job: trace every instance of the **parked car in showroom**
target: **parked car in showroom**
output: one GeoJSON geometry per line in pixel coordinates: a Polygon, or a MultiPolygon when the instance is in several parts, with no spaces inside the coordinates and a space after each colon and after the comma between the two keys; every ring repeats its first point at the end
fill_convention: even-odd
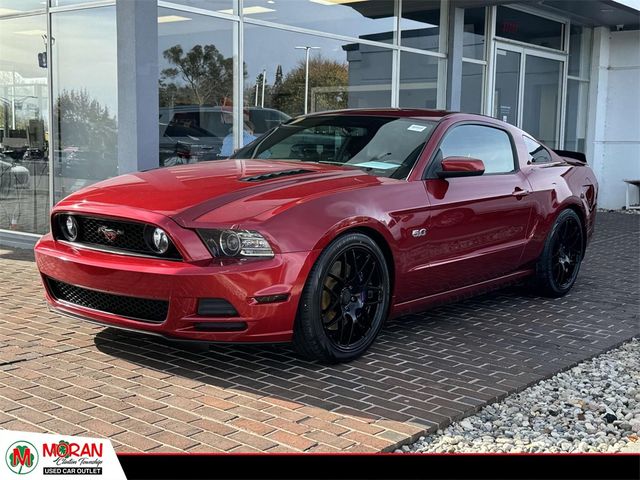
{"type": "MultiPolygon", "coordinates": [[[[226,158],[230,156],[221,151],[225,137],[231,134],[232,130],[233,116],[231,107],[190,105],[160,108],[160,166],[172,166],[226,158]]],[[[252,123],[254,135],[259,136],[276,126],[290,119],[288,115],[275,109],[258,107],[244,107],[244,120],[252,123]]]]}
{"type": "Polygon", "coordinates": [[[596,218],[597,182],[582,154],[549,149],[518,128],[489,117],[429,110],[382,109],[329,112],[296,118],[252,142],[228,160],[135,173],[106,180],[72,194],[53,208],[50,231],[34,248],[49,304],[55,311],[110,326],[180,339],[210,342],[292,342],[302,355],[328,363],[353,360],[370,347],[386,319],[530,278],[540,293],[553,297],[565,295],[574,285],[596,218]]]}

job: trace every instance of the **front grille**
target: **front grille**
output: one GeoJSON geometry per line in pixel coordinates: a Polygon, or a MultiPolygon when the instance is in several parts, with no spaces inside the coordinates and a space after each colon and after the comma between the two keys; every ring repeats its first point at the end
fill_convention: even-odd
{"type": "MultiPolygon", "coordinates": [[[[96,217],[73,215],[78,223],[78,236],[74,242],[103,248],[107,250],[131,252],[132,253],[172,259],[181,259],[180,255],[172,243],[165,254],[159,255],[149,245],[147,240],[150,236],[155,226],[137,222],[108,219],[96,217]],[[103,233],[105,229],[116,233],[114,238],[110,240],[103,233]]],[[[65,239],[61,232],[56,232],[56,238],[65,239]]],[[[67,217],[63,214],[57,216],[63,220],[67,217]]],[[[56,228],[60,230],[62,226],[54,222],[56,228]]]]}
{"type": "Polygon", "coordinates": [[[91,244],[100,245],[136,252],[150,252],[151,250],[146,244],[144,237],[144,224],[107,220],[89,217],[76,217],[79,224],[79,235],[77,241],[91,244]],[[123,233],[116,237],[114,241],[109,242],[99,230],[103,227],[115,230],[123,233]]]}
{"type": "Polygon", "coordinates": [[[46,277],[46,282],[50,293],[57,300],[103,312],[143,321],[155,323],[161,323],[167,318],[169,302],[161,300],[154,300],[104,293],[72,285],[46,277]]]}

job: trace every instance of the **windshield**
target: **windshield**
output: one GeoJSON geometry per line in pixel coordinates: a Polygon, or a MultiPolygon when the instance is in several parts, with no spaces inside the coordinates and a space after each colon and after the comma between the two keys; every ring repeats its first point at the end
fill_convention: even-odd
{"type": "Polygon", "coordinates": [[[318,117],[304,118],[282,125],[238,151],[232,158],[286,160],[333,164],[361,169],[373,175],[401,179],[406,178],[418,158],[436,123],[434,121],[405,118],[348,115],[336,116],[323,115],[318,117]]]}
{"type": "Polygon", "coordinates": [[[214,137],[225,136],[223,135],[217,135],[214,133],[201,127],[197,122],[186,117],[175,118],[167,126],[164,133],[165,137],[214,137]]]}

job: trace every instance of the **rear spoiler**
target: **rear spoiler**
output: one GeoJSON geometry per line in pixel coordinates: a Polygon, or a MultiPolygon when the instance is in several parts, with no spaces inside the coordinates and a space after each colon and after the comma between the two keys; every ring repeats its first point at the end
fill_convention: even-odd
{"type": "Polygon", "coordinates": [[[571,159],[575,161],[576,160],[582,164],[587,164],[585,153],[563,150],[553,150],[556,154],[567,159],[571,159]]]}

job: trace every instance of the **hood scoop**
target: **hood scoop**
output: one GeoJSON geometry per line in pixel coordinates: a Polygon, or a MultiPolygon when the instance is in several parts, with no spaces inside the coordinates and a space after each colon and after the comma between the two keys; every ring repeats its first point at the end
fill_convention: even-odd
{"type": "Polygon", "coordinates": [[[240,179],[240,181],[251,182],[258,182],[272,179],[287,176],[289,176],[313,172],[312,170],[302,169],[294,169],[290,170],[286,170],[269,173],[262,174],[254,176],[246,177],[240,179]]]}

